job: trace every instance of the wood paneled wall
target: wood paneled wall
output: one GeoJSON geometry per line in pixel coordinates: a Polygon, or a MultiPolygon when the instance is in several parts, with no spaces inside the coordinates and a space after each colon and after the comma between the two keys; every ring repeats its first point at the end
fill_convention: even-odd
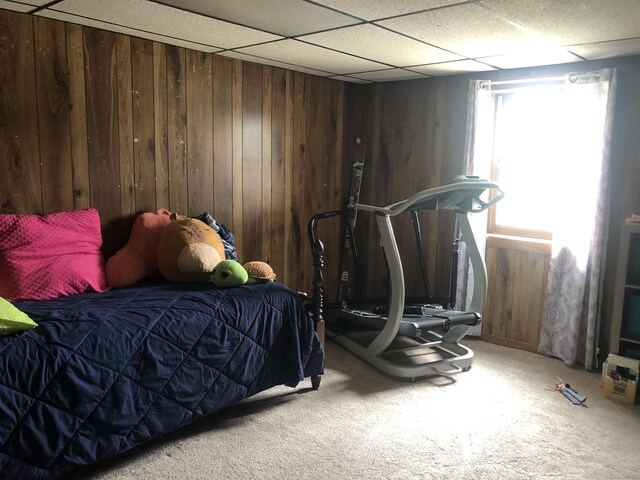
{"type": "Polygon", "coordinates": [[[488,245],[486,251],[487,272],[490,283],[483,315],[482,334],[484,338],[493,342],[533,352],[537,351],[546,288],[548,268],[551,256],[549,251],[534,248],[530,245],[514,242],[505,242],[505,245],[498,246],[488,245]]]}
{"type": "MultiPolygon", "coordinates": [[[[464,132],[466,121],[466,95],[469,80],[450,77],[359,86],[348,91],[347,104],[348,120],[347,131],[365,132],[370,153],[367,157],[360,202],[381,206],[398,202],[424,189],[441,185],[462,172],[464,156],[464,132]]],[[[425,212],[421,214],[421,223],[427,255],[427,266],[434,295],[446,296],[448,291],[451,249],[455,219],[453,214],[425,212]]],[[[379,242],[378,231],[374,216],[363,213],[358,215],[357,236],[362,269],[366,284],[367,297],[382,297],[386,296],[386,268],[379,242]]],[[[393,224],[405,272],[407,293],[410,297],[424,295],[416,254],[417,248],[409,215],[396,217],[393,224]]]]}
{"type": "MultiPolygon", "coordinates": [[[[0,213],[44,213],[90,207],[98,208],[103,224],[104,253],[107,257],[127,242],[130,224],[138,213],[163,208],[195,216],[207,210],[234,232],[241,261],[262,260],[271,263],[281,282],[298,289],[311,289],[311,257],[306,232],[307,221],[316,212],[338,208],[343,203],[341,163],[343,152],[345,88],[343,83],[267,66],[258,65],[91,28],[0,10],[0,163],[0,213]]],[[[338,244],[337,227],[320,226],[331,255],[338,244]]],[[[336,269],[330,265],[329,284],[333,285],[336,269]]]]}
{"type": "MultiPolygon", "coordinates": [[[[99,210],[103,223],[105,254],[110,255],[126,241],[130,224],[138,212],[164,208],[195,215],[207,210],[234,231],[242,260],[261,259],[272,263],[280,281],[295,288],[311,288],[311,257],[305,231],[308,219],[317,212],[342,207],[347,197],[352,156],[351,147],[355,136],[365,137],[368,147],[361,202],[381,206],[404,199],[422,189],[442,184],[463,171],[468,86],[471,78],[507,79],[516,77],[555,75],[569,71],[617,66],[617,99],[612,150],[610,220],[601,346],[608,345],[612,282],[620,223],[631,213],[640,211],[640,161],[640,57],[634,57],[564,65],[368,85],[347,84],[266,66],[262,66],[84,27],[0,10],[0,213],[41,213],[93,206],[99,210]]],[[[508,289],[531,274],[544,280],[545,259],[497,247],[488,254],[491,296],[484,332],[533,346],[537,320],[517,314],[525,309],[538,313],[537,299],[508,289]]],[[[422,221],[434,294],[446,295],[454,223],[452,216],[426,214],[422,221]]],[[[384,296],[386,272],[374,219],[362,213],[357,228],[362,271],[369,296],[384,296]]],[[[422,294],[416,262],[414,241],[406,219],[395,223],[407,274],[409,295],[422,294]]],[[[339,235],[337,220],[320,223],[319,234],[327,248],[327,291],[331,299],[336,287],[339,235]]]]}
{"type": "MultiPolygon", "coordinates": [[[[616,103],[613,125],[610,174],[609,227],[601,332],[601,359],[607,354],[611,316],[613,270],[616,260],[620,225],[627,216],[640,211],[640,162],[638,158],[640,146],[640,56],[615,59],[464,75],[365,86],[348,95],[348,128],[356,128],[366,133],[370,140],[371,160],[365,171],[362,202],[383,205],[403,199],[422,189],[446,182],[462,172],[466,134],[466,122],[469,79],[505,80],[514,78],[552,76],[574,71],[595,70],[606,67],[615,67],[617,72],[616,103]]],[[[536,350],[549,255],[532,247],[529,251],[505,246],[497,246],[487,251],[487,267],[489,274],[489,296],[483,322],[483,331],[486,338],[520,348],[536,350]]],[[[429,270],[432,277],[442,286],[435,293],[442,295],[448,281],[450,245],[453,234],[453,221],[446,217],[436,219],[428,218],[426,224],[429,270]]],[[[384,295],[386,274],[378,246],[374,223],[358,218],[359,239],[367,241],[360,248],[366,260],[367,280],[371,292],[384,295]]],[[[406,228],[399,228],[401,244],[405,244],[404,265],[416,265],[415,253],[409,250],[410,234],[406,228]]],[[[420,279],[408,276],[408,288],[419,294],[420,279]]]]}

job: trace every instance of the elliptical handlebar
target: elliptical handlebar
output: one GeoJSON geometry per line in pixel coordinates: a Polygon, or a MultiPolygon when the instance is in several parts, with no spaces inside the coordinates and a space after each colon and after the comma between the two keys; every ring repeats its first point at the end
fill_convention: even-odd
{"type": "Polygon", "coordinates": [[[358,203],[354,208],[384,215],[394,216],[407,210],[440,210],[444,209],[453,210],[459,213],[480,212],[488,209],[504,197],[504,193],[495,182],[476,177],[460,176],[450,183],[416,193],[408,199],[383,207],[372,206],[358,203]],[[498,193],[486,202],[480,198],[484,191],[490,189],[498,193]]]}

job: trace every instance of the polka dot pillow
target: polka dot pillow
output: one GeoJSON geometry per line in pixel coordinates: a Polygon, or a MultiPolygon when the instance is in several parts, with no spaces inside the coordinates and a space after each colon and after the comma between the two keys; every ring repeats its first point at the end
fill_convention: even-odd
{"type": "Polygon", "coordinates": [[[99,214],[94,208],[67,212],[52,213],[45,215],[16,215],[12,214],[0,215],[0,296],[10,301],[33,299],[45,299],[89,291],[101,292],[108,289],[104,271],[104,260],[100,249],[102,242],[99,214]]]}

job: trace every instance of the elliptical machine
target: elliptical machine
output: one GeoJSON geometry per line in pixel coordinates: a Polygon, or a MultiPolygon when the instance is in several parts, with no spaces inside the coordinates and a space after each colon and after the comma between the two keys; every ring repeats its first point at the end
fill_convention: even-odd
{"type": "MultiPolygon", "coordinates": [[[[504,195],[496,183],[476,177],[458,176],[450,183],[422,191],[403,201],[382,207],[357,203],[353,205],[354,212],[333,211],[317,214],[309,222],[309,236],[314,253],[321,249],[321,242],[315,237],[315,225],[317,220],[337,215],[349,216],[356,211],[374,213],[380,235],[380,241],[389,273],[389,296],[385,305],[339,303],[325,307],[324,316],[333,340],[389,375],[411,379],[431,375],[453,374],[468,370],[473,362],[473,352],[459,342],[472,327],[479,324],[486,297],[487,277],[485,262],[479,250],[469,220],[469,214],[482,212],[501,200],[504,195]],[[403,267],[390,218],[406,212],[414,213],[426,210],[447,210],[455,212],[457,224],[461,233],[460,240],[465,243],[474,275],[474,285],[469,311],[455,311],[453,300],[446,306],[431,304],[409,305],[405,297],[405,283],[403,267]],[[488,201],[480,198],[485,191],[494,191],[488,201]]],[[[322,307],[323,286],[314,291],[314,305],[322,307]]],[[[323,262],[316,259],[313,263],[322,267],[323,262]]],[[[349,232],[353,241],[353,231],[349,232]]],[[[317,276],[322,281],[322,273],[317,276]]]]}

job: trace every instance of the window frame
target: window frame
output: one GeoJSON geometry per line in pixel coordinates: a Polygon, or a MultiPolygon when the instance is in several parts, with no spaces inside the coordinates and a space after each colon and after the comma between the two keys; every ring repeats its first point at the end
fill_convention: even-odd
{"type": "MultiPolygon", "coordinates": [[[[499,112],[501,105],[502,98],[508,95],[516,94],[525,88],[529,88],[533,86],[541,88],[553,88],[557,85],[560,86],[563,82],[563,77],[552,77],[554,78],[528,79],[520,81],[513,81],[514,85],[502,87],[500,84],[495,88],[491,87],[491,99],[493,103],[493,137],[491,142],[490,171],[491,178],[498,183],[500,183],[500,172],[496,144],[498,129],[497,130],[499,112]]],[[[550,241],[553,239],[552,231],[503,225],[497,223],[497,211],[500,206],[500,202],[492,208],[488,210],[487,221],[487,233],[490,235],[496,235],[508,237],[519,237],[530,238],[535,240],[550,241]]]]}

